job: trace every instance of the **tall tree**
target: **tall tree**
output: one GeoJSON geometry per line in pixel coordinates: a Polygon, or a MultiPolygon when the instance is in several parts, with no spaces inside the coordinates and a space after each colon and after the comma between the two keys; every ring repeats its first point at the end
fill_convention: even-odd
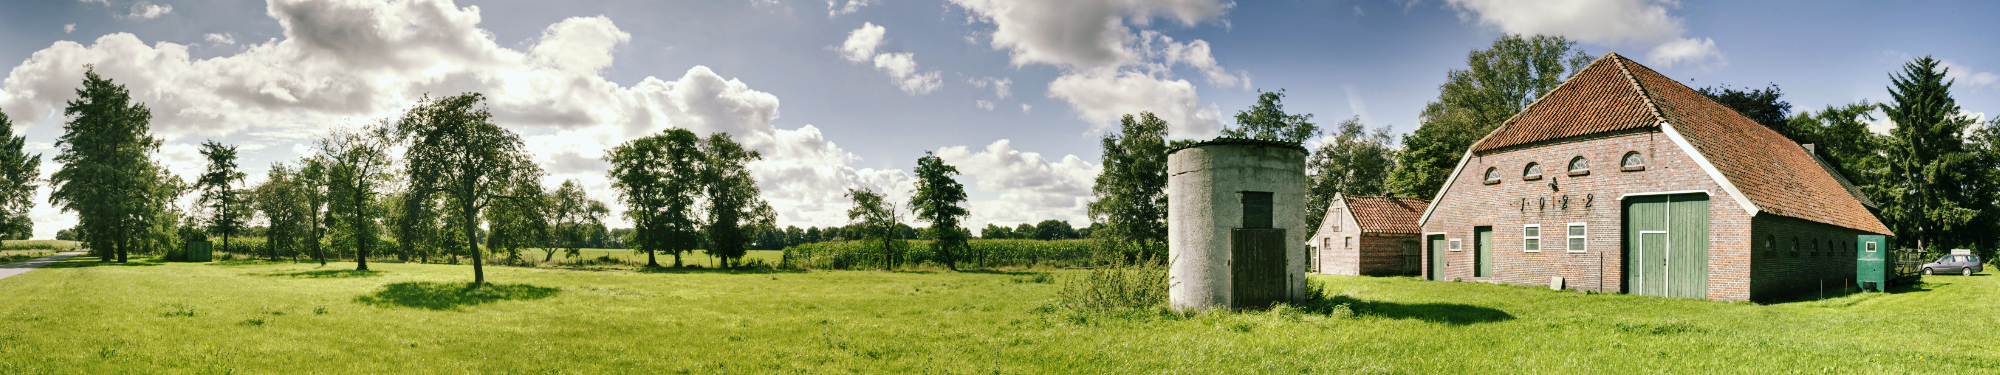
{"type": "Polygon", "coordinates": [[[1404,151],[1400,153],[1388,184],[1390,190],[1401,196],[1430,198],[1442,188],[1445,180],[1472,144],[1565,80],[1569,74],[1582,69],[1592,61],[1574,42],[1560,36],[1534,36],[1506,35],[1495,41],[1489,49],[1472,51],[1468,56],[1468,68],[1450,70],[1437,99],[1427,104],[1421,115],[1419,129],[1403,138],[1404,151]]]}
{"type": "Polygon", "coordinates": [[[1313,153],[1307,165],[1310,184],[1308,194],[1307,208],[1309,225],[1318,225],[1323,219],[1335,194],[1342,193],[1352,196],[1369,196],[1382,195],[1386,189],[1385,181],[1395,165],[1397,154],[1387,125],[1368,132],[1357,115],[1336,125],[1334,132],[1313,153]]]}
{"type": "Polygon", "coordinates": [[[525,154],[520,136],[490,122],[491,114],[484,104],[484,96],[475,92],[438,98],[424,97],[397,122],[394,134],[410,142],[406,151],[408,180],[412,191],[427,194],[437,193],[447,197],[464,238],[465,252],[473,259],[474,285],[484,284],[483,257],[475,229],[481,212],[497,200],[524,198],[508,195],[511,180],[540,174],[525,154]]]}
{"type": "Polygon", "coordinates": [[[1149,112],[1143,112],[1136,118],[1128,114],[1122,118],[1119,134],[1107,134],[1101,139],[1103,171],[1094,179],[1093,200],[1087,207],[1091,221],[1104,224],[1103,228],[1093,232],[1093,236],[1107,241],[1115,247],[1125,249],[1128,262],[1142,259],[1163,260],[1168,203],[1166,191],[1167,177],[1167,123],[1149,112]]]}
{"type": "Polygon", "coordinates": [[[1817,143],[1813,133],[1806,129],[1795,129],[1789,120],[1789,115],[1792,108],[1791,104],[1780,99],[1783,91],[1774,83],[1763,89],[1738,89],[1728,86],[1710,87],[1699,89],[1697,91],[1751,119],[1785,136],[1796,143],[1805,144],[1817,143]]]}
{"type": "Polygon", "coordinates": [[[1892,75],[1889,90],[1893,100],[1883,107],[1889,119],[1895,123],[1887,150],[1889,183],[1896,185],[1902,194],[1889,196],[1882,213],[1898,234],[1913,241],[1918,247],[1930,251],[1937,251],[1954,244],[1940,242],[1972,220],[1977,213],[1962,203],[1967,201],[1961,186],[1969,177],[1963,167],[1973,156],[1965,151],[1963,133],[1975,120],[1963,114],[1949,92],[1953,82],[1947,78],[1948,68],[1939,67],[1939,60],[1926,56],[1904,64],[1902,73],[1892,75]]]}
{"type": "Polygon", "coordinates": [[[849,189],[847,196],[852,199],[854,205],[846,212],[852,224],[848,227],[858,230],[860,234],[858,239],[879,244],[883,257],[883,270],[890,270],[900,263],[900,256],[906,241],[898,230],[900,218],[894,203],[886,200],[883,195],[866,188],[860,189],[849,189]]]}
{"type": "Polygon", "coordinates": [[[293,168],[283,163],[273,163],[267,175],[267,180],[253,190],[257,209],[263,212],[269,223],[266,238],[267,255],[274,261],[279,260],[282,251],[296,254],[310,235],[308,215],[304,189],[300,184],[293,168]]]}
{"type": "Polygon", "coordinates": [[[661,134],[629,141],[616,147],[604,157],[612,166],[609,176],[627,207],[626,215],[635,223],[634,243],[627,243],[648,255],[648,267],[659,267],[655,253],[664,250],[673,254],[675,267],[682,266],[681,253],[695,248],[699,242],[699,220],[694,214],[695,200],[700,193],[700,174],[704,158],[699,148],[700,138],[690,130],[670,127],[661,134]]]}
{"type": "Polygon", "coordinates": [[[1967,139],[1967,151],[1974,156],[1966,169],[1969,181],[1965,195],[1968,199],[1965,205],[1976,211],[1977,215],[1967,227],[1972,229],[1958,231],[1957,243],[1977,250],[1983,258],[1990,259],[1996,256],[1996,250],[2000,250],[2000,238],[1992,235],[1993,231],[2000,228],[2000,117],[1992,117],[1986,123],[1969,132],[1967,139]]]}
{"type": "Polygon", "coordinates": [[[1222,134],[1227,137],[1272,140],[1301,143],[1318,135],[1320,131],[1316,125],[1310,122],[1312,114],[1292,114],[1284,112],[1282,101],[1284,89],[1270,92],[1260,92],[1257,102],[1248,109],[1238,112],[1235,117],[1238,127],[1222,129],[1222,134]]]}
{"type": "Polygon", "coordinates": [[[242,230],[249,218],[238,209],[243,200],[236,186],[244,180],[245,174],[238,170],[236,147],[209,141],[202,144],[199,152],[208,160],[207,170],[197,179],[196,186],[201,192],[199,201],[209,214],[208,220],[209,230],[222,235],[224,251],[231,251],[231,237],[242,230]]]}
{"type": "Polygon", "coordinates": [[[925,236],[932,239],[930,246],[932,251],[951,270],[957,270],[956,266],[968,243],[968,235],[960,225],[962,218],[970,214],[962,205],[968,198],[963,185],[952,176],[960,173],[956,167],[948,164],[927,150],[926,155],[918,159],[918,164],[915,170],[915,192],[909,204],[918,221],[929,223],[925,236]]]}
{"type": "Polygon", "coordinates": [[[145,244],[158,218],[167,214],[164,210],[179,193],[179,181],[148,158],[162,142],[149,133],[150,110],[142,104],[132,102],[127,88],[99,75],[88,65],[82,87],[76,89],[77,98],[68,102],[64,112],[70,119],[56,145],[62,150],[54,160],[64,166],[49,179],[53,190],[49,201],[67,212],[76,212],[87,244],[99,253],[101,261],[127,262],[130,252],[145,244]]]}
{"type": "Polygon", "coordinates": [[[328,262],[323,241],[327,227],[332,223],[328,210],[330,204],[328,163],[322,154],[302,160],[303,165],[295,178],[306,203],[306,237],[307,249],[323,267],[328,262]]]}
{"type": "Polygon", "coordinates": [[[14,134],[11,121],[5,113],[0,113],[0,233],[4,233],[7,239],[27,239],[33,233],[33,225],[27,214],[32,207],[37,185],[40,181],[41,154],[29,154],[23,151],[25,144],[25,136],[14,134]]]}
{"type": "Polygon", "coordinates": [[[1076,238],[1077,234],[1073,226],[1066,221],[1050,219],[1037,223],[1035,227],[1035,234],[1034,238],[1040,240],[1059,240],[1076,238]]]}
{"type": "Polygon", "coordinates": [[[526,248],[539,245],[547,249],[551,231],[550,221],[547,217],[549,199],[539,186],[540,175],[527,178],[516,178],[511,180],[506,194],[524,199],[508,199],[497,201],[488,209],[486,217],[488,233],[486,240],[488,248],[506,255],[507,262],[515,264],[524,263],[521,253],[526,248]]]}
{"type": "MultiPolygon", "coordinates": [[[[1815,152],[1830,164],[1852,183],[1866,191],[1879,184],[1882,175],[1886,173],[1886,163],[1881,150],[1887,139],[1867,129],[1868,123],[1876,119],[1871,112],[1880,109],[1880,105],[1864,101],[1842,106],[1829,105],[1821,112],[1801,111],[1789,120],[1788,128],[1808,135],[1815,145],[1815,152]]],[[[1881,196],[1881,192],[1871,191],[1867,195],[1874,200],[1881,196]]]]}
{"type": "MultiPolygon", "coordinates": [[[[548,194],[548,216],[554,242],[570,257],[579,256],[581,248],[592,234],[602,225],[602,218],[610,212],[602,202],[589,198],[578,181],[572,179],[564,181],[555,191],[548,194]]],[[[555,250],[552,248],[547,251],[544,262],[552,261],[555,250]]]]}
{"type": "Polygon", "coordinates": [[[715,132],[701,144],[701,152],[704,157],[701,177],[708,216],[705,229],[709,253],[719,259],[724,267],[730,267],[747,254],[748,247],[756,232],[770,229],[775,219],[775,210],[762,200],[756,182],[747,169],[746,164],[761,159],[761,153],[745,149],[727,133],[715,132]]]}
{"type": "Polygon", "coordinates": [[[326,166],[326,182],[329,200],[328,213],[332,219],[330,227],[338,225],[341,242],[348,244],[354,249],[358,270],[368,270],[368,260],[373,246],[381,237],[379,220],[384,215],[379,205],[380,190],[394,178],[389,170],[392,166],[389,151],[390,126],[379,124],[352,129],[336,129],[318,141],[318,151],[326,166]]]}

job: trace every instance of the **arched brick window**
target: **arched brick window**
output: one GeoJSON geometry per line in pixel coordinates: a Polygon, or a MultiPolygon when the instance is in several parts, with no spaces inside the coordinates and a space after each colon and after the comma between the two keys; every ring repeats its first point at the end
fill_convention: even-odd
{"type": "Polygon", "coordinates": [[[1646,163],[1642,154],[1636,151],[1632,151],[1625,154],[1621,159],[1621,170],[1626,171],[1633,171],[1644,170],[1646,163]]]}
{"type": "Polygon", "coordinates": [[[1523,180],[1537,180],[1542,178],[1542,168],[1537,162],[1529,162],[1523,171],[1523,180]]]}

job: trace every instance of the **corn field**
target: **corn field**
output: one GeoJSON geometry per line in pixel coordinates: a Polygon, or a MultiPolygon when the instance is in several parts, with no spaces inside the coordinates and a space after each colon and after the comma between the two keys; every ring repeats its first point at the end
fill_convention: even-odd
{"type": "MultiPolygon", "coordinates": [[[[1123,253],[1108,249],[1103,241],[1090,239],[1053,240],[1005,239],[974,239],[969,241],[967,252],[959,256],[958,268],[1030,267],[1039,266],[1062,267],[1091,267],[1124,263],[1126,259],[1123,253]]],[[[800,269],[883,269],[885,255],[902,259],[898,268],[943,268],[944,264],[938,254],[934,254],[925,240],[911,240],[901,249],[885,253],[879,242],[874,243],[859,241],[833,241],[797,245],[785,248],[780,267],[800,269]]]]}

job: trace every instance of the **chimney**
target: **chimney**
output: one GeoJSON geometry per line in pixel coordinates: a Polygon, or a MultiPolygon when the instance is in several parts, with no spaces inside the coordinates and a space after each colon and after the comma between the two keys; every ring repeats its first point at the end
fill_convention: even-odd
{"type": "Polygon", "coordinates": [[[1815,154],[1816,154],[1815,144],[1801,144],[1801,145],[1804,149],[1810,153],[1815,154]]]}

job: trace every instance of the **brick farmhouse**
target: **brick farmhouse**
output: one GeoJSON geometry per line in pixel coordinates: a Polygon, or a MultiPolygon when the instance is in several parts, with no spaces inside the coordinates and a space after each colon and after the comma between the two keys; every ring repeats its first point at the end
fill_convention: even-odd
{"type": "Polygon", "coordinates": [[[1797,144],[1688,87],[1613,52],[1598,59],[1470,147],[1420,220],[1423,235],[1422,273],[1427,279],[1489,282],[1522,285],[1560,285],[1565,288],[1726,301],[1763,300],[1844,285],[1856,275],[1856,235],[1894,235],[1872,212],[1873,204],[1806,145],[1797,144]]]}
{"type": "Polygon", "coordinates": [[[1430,202],[1421,199],[1390,197],[1352,197],[1337,193],[1330,204],[1326,215],[1310,242],[1313,251],[1312,264],[1314,273],[1355,276],[1417,275],[1419,270],[1419,238],[1422,230],[1417,221],[1430,202]]]}

